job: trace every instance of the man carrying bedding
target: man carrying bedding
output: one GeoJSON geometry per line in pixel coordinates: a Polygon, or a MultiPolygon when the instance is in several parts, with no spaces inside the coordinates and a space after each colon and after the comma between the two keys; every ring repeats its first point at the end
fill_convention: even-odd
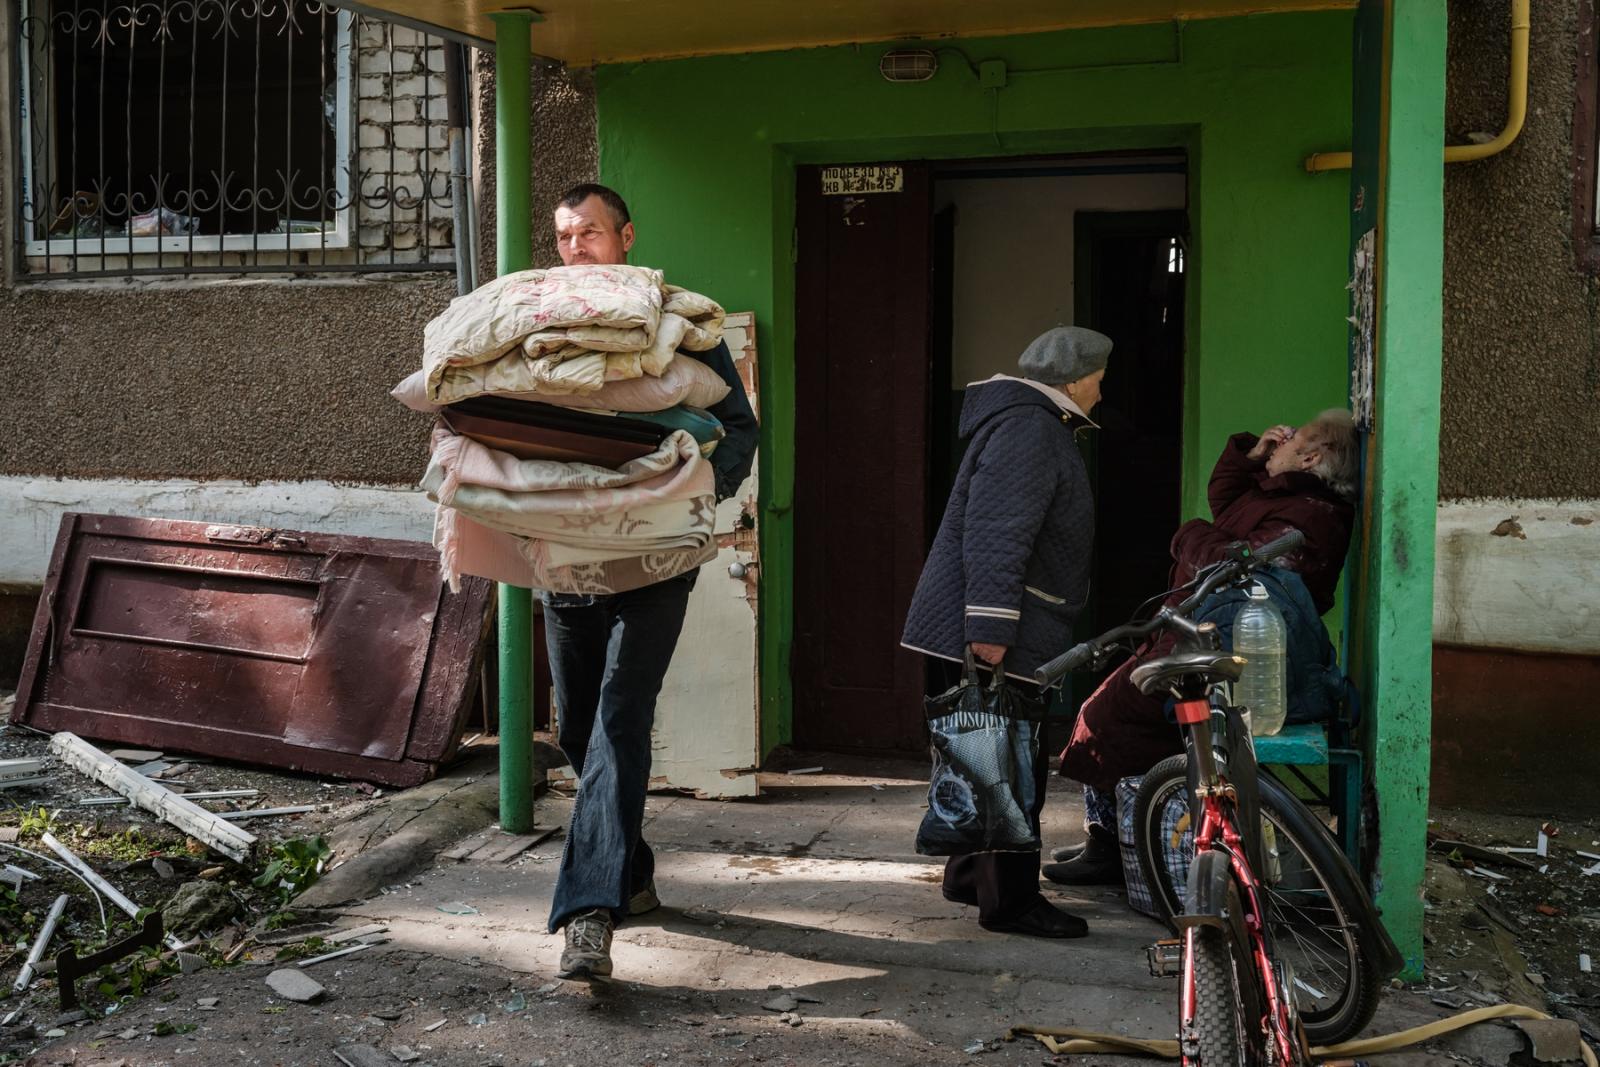
{"type": "MultiPolygon", "coordinates": [[[[654,886],[654,856],[641,832],[651,761],[651,733],[656,702],[680,634],[697,570],[628,592],[604,595],[543,594],[547,644],[560,719],[560,744],[580,781],[549,920],[549,931],[566,930],[558,974],[569,979],[610,976],[613,928],[627,917],[660,907],[654,886]]],[[[606,186],[587,183],[573,187],[561,197],[553,215],[559,251],[564,264],[625,264],[636,234],[624,199],[606,186]]],[[[732,388],[726,398],[709,409],[727,433],[711,457],[718,501],[731,497],[750,472],[758,440],[757,422],[725,342],[705,352],[679,351],[710,366],[732,388]]]]}

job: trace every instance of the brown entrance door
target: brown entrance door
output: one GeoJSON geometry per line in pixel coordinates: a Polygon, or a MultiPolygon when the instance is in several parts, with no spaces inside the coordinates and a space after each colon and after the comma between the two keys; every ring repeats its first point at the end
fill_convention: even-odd
{"type": "Polygon", "coordinates": [[[931,378],[929,344],[931,181],[925,164],[900,163],[861,167],[800,167],[797,175],[796,466],[795,633],[793,655],[796,745],[826,750],[915,751],[926,747],[921,708],[923,669],[921,658],[898,647],[904,619],[927,548],[928,417],[931,378]]]}

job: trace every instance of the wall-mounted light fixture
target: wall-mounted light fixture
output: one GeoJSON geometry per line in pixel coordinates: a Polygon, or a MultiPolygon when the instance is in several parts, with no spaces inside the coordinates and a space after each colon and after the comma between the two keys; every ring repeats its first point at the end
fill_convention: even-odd
{"type": "Polygon", "coordinates": [[[884,79],[891,82],[920,82],[932,79],[938,70],[938,59],[934,52],[924,49],[894,49],[884,53],[880,59],[879,70],[884,79]]]}

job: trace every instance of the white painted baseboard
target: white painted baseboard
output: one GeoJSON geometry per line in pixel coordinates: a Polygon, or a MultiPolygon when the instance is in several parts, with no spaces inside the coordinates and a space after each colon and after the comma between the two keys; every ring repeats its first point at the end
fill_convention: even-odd
{"type": "MultiPolygon", "coordinates": [[[[1437,519],[1434,638],[1443,643],[1569,654],[1600,654],[1600,501],[1571,502],[1481,500],[1440,503],[1437,519]]],[[[37,586],[42,582],[63,512],[70,511],[218,522],[425,541],[431,540],[433,505],[418,491],[406,488],[333,484],[325,481],[244,483],[235,481],[67,479],[0,477],[0,586],[37,586]]]]}
{"type": "Polygon", "coordinates": [[[1479,500],[1440,503],[1437,520],[1433,638],[1447,644],[1569,654],[1600,654],[1600,501],[1573,502],[1479,500]]]}
{"type": "Polygon", "coordinates": [[[36,586],[42,583],[64,511],[228,523],[351,535],[431,541],[434,507],[419,490],[403,488],[333,484],[325,481],[243,483],[234,481],[154,480],[101,480],[0,477],[0,585],[36,586]]]}

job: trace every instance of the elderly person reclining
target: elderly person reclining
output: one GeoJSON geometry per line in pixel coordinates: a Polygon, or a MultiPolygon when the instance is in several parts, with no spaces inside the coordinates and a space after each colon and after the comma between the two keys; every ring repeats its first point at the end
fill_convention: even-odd
{"type": "MultiPolygon", "coordinates": [[[[1336,672],[1320,616],[1330,610],[1352,530],[1358,459],[1355,431],[1349,412],[1334,408],[1301,427],[1275,426],[1258,437],[1247,433],[1232,436],[1214,468],[1207,492],[1214,519],[1190,521],[1181,526],[1171,541],[1173,587],[1190,582],[1199,570],[1224,558],[1230,543],[1243,540],[1255,548],[1295,529],[1306,536],[1303,547],[1276,561],[1269,590],[1291,620],[1290,670],[1336,672]],[[1309,627],[1311,652],[1297,654],[1309,627]],[[1301,644],[1294,642],[1294,619],[1300,619],[1301,644]],[[1327,657],[1328,664],[1303,662],[1327,657]]],[[[1071,738],[1061,757],[1061,773],[1084,784],[1087,841],[1075,857],[1044,866],[1044,876],[1068,885],[1117,884],[1122,880],[1115,824],[1114,788],[1121,777],[1142,774],[1160,760],[1182,751],[1181,736],[1166,714],[1163,699],[1143,695],[1129,680],[1138,663],[1170,651],[1176,639],[1168,635],[1153,640],[1117,668],[1083,704],[1071,738]]],[[[1297,722],[1326,713],[1334,698],[1311,689],[1301,690],[1322,698],[1320,708],[1295,707],[1292,677],[1290,718],[1297,722]]],[[[1207,601],[1200,615],[1215,607],[1223,627],[1235,608],[1207,601]]]]}

